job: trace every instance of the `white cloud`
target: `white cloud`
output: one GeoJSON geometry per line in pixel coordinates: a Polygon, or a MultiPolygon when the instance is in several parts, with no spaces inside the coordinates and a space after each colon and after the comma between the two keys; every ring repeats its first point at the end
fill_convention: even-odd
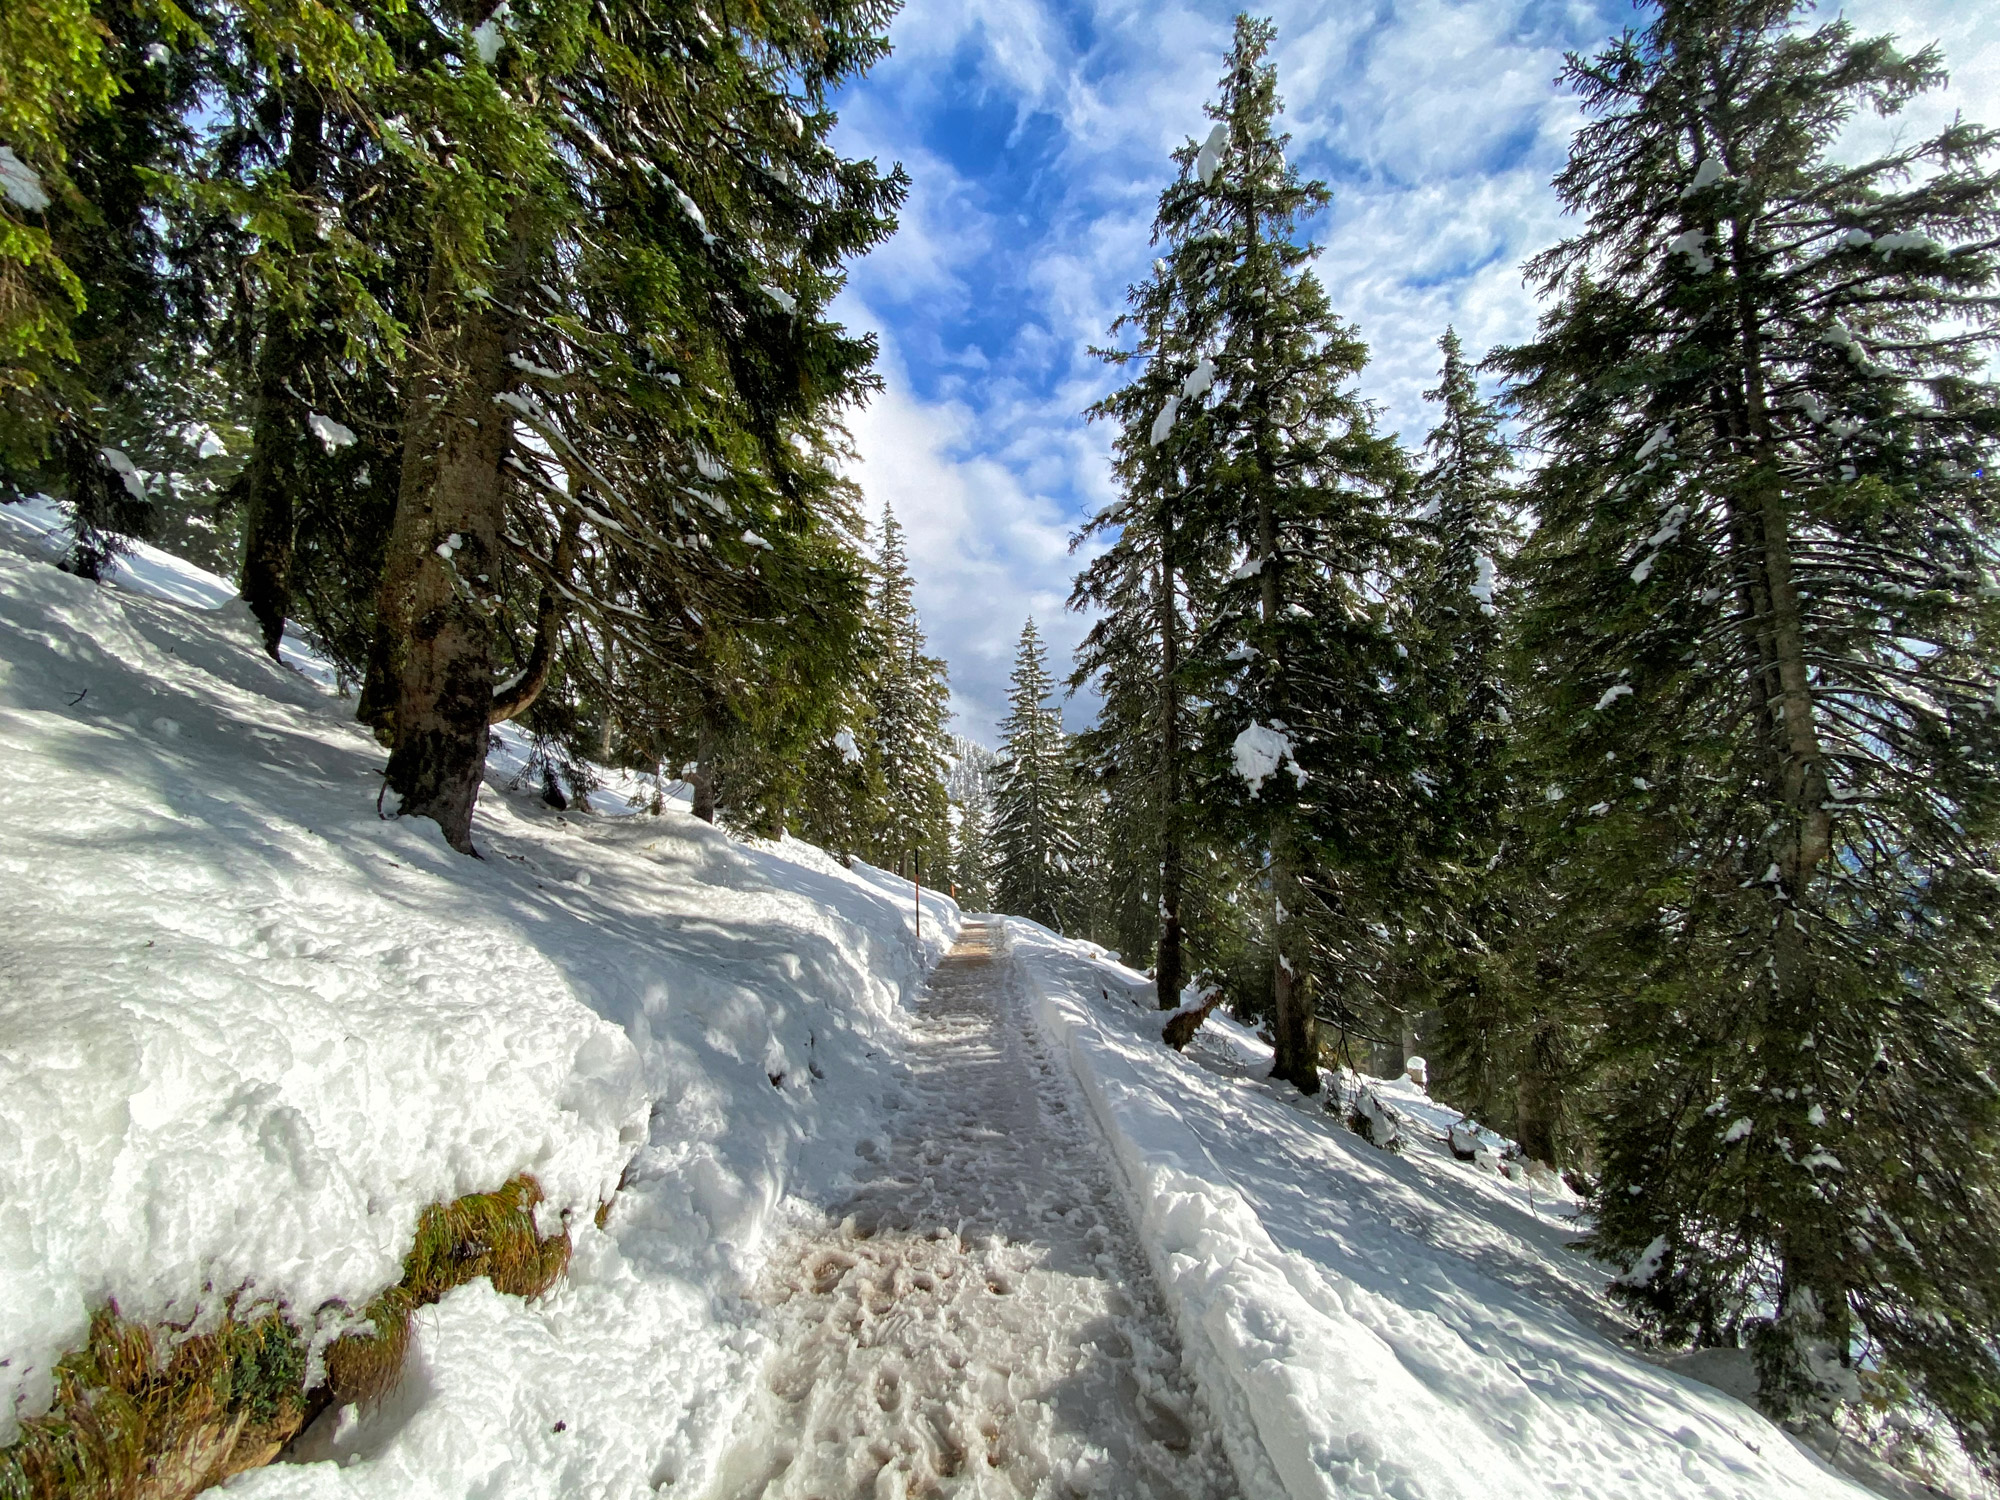
{"type": "Polygon", "coordinates": [[[884,346],[888,389],[850,422],[861,460],[853,472],[867,495],[872,521],[887,504],[905,527],[918,605],[931,648],[950,662],[952,704],[959,730],[993,744],[995,726],[1004,715],[1007,683],[1022,625],[1031,614],[1051,648],[1051,667],[1060,678],[1084,627],[1065,607],[1069,589],[1071,524],[1060,502],[1033,489],[1021,475],[1035,466],[1022,454],[988,454],[973,446],[986,421],[961,402],[919,402],[902,379],[894,345],[884,346]]]}
{"type": "MultiPolygon", "coordinates": [[[[1117,377],[1089,356],[1152,256],[1149,224],[1176,145],[1201,135],[1229,39],[1229,13],[1111,0],[1062,8],[1035,0],[913,0],[893,24],[894,56],[842,98],[841,149],[909,163],[916,183],[901,236],[857,267],[846,315],[883,332],[890,392],[855,424],[871,500],[891,500],[911,524],[920,598],[935,647],[951,661],[959,713],[969,733],[991,736],[1021,620],[1031,609],[1050,637],[1058,676],[1084,623],[1061,610],[1076,566],[1066,538],[1109,494],[1108,433],[1084,427],[1081,414],[1117,377]],[[964,140],[966,118],[987,120],[993,140],[964,140]]],[[[1374,355],[1361,385],[1410,444],[1428,424],[1421,392],[1435,382],[1437,334],[1453,322],[1473,353],[1530,334],[1536,311],[1519,266],[1563,231],[1549,179],[1561,165],[1578,112],[1553,83],[1566,48],[1593,49],[1636,17],[1621,0],[1388,0],[1363,8],[1293,0],[1277,6],[1279,85],[1299,167],[1330,182],[1335,202],[1315,230],[1323,248],[1317,267],[1339,312],[1359,326],[1374,355]]],[[[1950,90],[1919,106],[1907,131],[1935,127],[1956,107],[1973,119],[2000,123],[2000,8],[1935,0],[1863,0],[1846,8],[1861,32],[1897,31],[1909,47],[1938,36],[1954,73],[1950,90]]]]}

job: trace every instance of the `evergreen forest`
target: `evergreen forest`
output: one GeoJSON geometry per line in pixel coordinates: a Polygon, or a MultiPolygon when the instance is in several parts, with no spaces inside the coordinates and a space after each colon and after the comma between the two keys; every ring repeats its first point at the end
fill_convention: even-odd
{"type": "Polygon", "coordinates": [[[430,819],[467,856],[490,733],[511,720],[534,736],[551,802],[588,796],[594,766],[685,784],[694,814],[749,837],[792,836],[1114,950],[1145,973],[1176,1047],[1219,1005],[1264,1029],[1279,1082],[1314,1097],[1341,1067],[1392,1078],[1421,1058],[1430,1093],[1561,1173],[1590,1206],[1586,1249],[1622,1269],[1613,1294],[1659,1344],[1748,1350],[1764,1408],[1800,1428],[1919,1405],[2000,1481],[2000,384],[2000,134],[1963,119],[1856,161],[1836,149],[1848,127],[1944,87],[1946,61],[1788,0],[1658,0],[1557,80],[1583,119],[1556,185],[1568,232],[1526,265],[1540,320],[1519,342],[1482,350],[1439,327],[1426,432],[1389,431],[1370,391],[1370,345],[1319,272],[1311,228],[1332,195],[1290,160],[1271,22],[1240,16],[1204,121],[1162,173],[1146,274],[1104,336],[1102,397],[1081,414],[1108,443],[1113,500],[1076,524],[1072,594],[1083,643],[1067,662],[1024,620],[997,746],[955,736],[947,666],[926,641],[903,521],[860,490],[848,423],[883,387],[876,342],[830,312],[852,263],[895,233],[909,178],[833,145],[836,95],[887,54],[890,0],[781,0],[713,10],[675,0],[257,0],[10,0],[0,30],[0,500],[52,496],[72,524],[65,569],[95,579],[142,541],[232,577],[271,655],[292,631],[333,662],[382,750],[383,813],[430,819]]]}

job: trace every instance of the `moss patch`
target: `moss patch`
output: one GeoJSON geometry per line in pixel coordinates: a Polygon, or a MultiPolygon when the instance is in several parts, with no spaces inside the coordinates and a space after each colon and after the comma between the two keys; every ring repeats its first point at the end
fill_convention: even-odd
{"type": "Polygon", "coordinates": [[[306,1390],[307,1343],[279,1309],[232,1299],[218,1325],[204,1331],[150,1327],[125,1321],[111,1305],[96,1312],[85,1344],[57,1364],[55,1401],[48,1415],[26,1422],[19,1440],[0,1451],[0,1500],[182,1500],[233,1474],[268,1463],[310,1417],[332,1402],[373,1402],[393,1389],[402,1372],[414,1311],[483,1275],[500,1291],[531,1298],[551,1287],[568,1266],[571,1246],[566,1232],[544,1238],[535,1230],[534,1209],[543,1196],[533,1177],[523,1173],[496,1190],[425,1209],[400,1282],[373,1300],[366,1309],[367,1325],[336,1340],[327,1350],[325,1385],[306,1390]]]}

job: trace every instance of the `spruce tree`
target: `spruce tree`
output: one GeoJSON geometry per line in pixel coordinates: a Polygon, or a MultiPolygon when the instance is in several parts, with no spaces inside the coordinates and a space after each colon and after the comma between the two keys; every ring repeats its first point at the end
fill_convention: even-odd
{"type": "Polygon", "coordinates": [[[1754,1347],[1766,1406],[1805,1421],[1866,1390],[1892,1398],[1903,1388],[1949,1416],[1981,1466],[2000,1474],[1999,1092],[1992,1083],[2000,746],[1992,467],[2000,404],[1984,369],[1995,337],[1995,136],[1962,121],[1858,164],[1829,155],[1857,109],[1893,114],[1944,79],[1939,57],[1856,36],[1843,20],[1803,30],[1790,0],[1705,0],[1659,6],[1650,24],[1565,70],[1589,114],[1557,187],[1583,227],[1532,265],[1553,302],[1536,339],[1499,359],[1545,463],[1528,489],[1538,525],[1519,562],[1533,763],[1574,966],[1602,998],[1592,1042],[1603,1072],[1596,1247],[1632,1266],[1619,1290],[1670,1335],[1754,1347]]]}
{"type": "Polygon", "coordinates": [[[1212,378],[1213,394],[1186,418],[1171,393],[1154,420],[1186,480],[1192,529],[1213,552],[1241,548],[1241,560],[1205,609],[1195,672],[1212,707],[1204,714],[1205,757],[1237,772],[1219,783],[1247,840],[1246,856],[1265,871],[1277,1075],[1311,1094],[1319,1089],[1318,1009],[1347,1010],[1343,994],[1377,928],[1381,879],[1394,865],[1408,788],[1403,711],[1392,693],[1393,645],[1377,580],[1395,561],[1392,509],[1403,475],[1401,455],[1350,384],[1368,357],[1356,331],[1332,312],[1296,223],[1329,201],[1324,185],[1302,179],[1285,158],[1269,23],[1239,16],[1209,140],[1184,156],[1185,174],[1162,201],[1161,216],[1181,240],[1173,266],[1186,345],[1207,351],[1198,386],[1212,378]]]}
{"type": "Polygon", "coordinates": [[[949,697],[943,661],[929,656],[916,607],[903,530],[893,512],[885,506],[870,627],[873,659],[872,749],[882,782],[875,839],[877,863],[903,869],[906,856],[919,856],[934,879],[944,876],[950,853],[945,774],[950,760],[945,724],[949,697]]]}
{"type": "Polygon", "coordinates": [[[956,898],[963,909],[974,912],[995,909],[995,855],[992,839],[993,807],[991,797],[983,781],[973,785],[957,806],[957,820],[952,829],[951,881],[956,887],[956,898]]]}
{"type": "MultiPolygon", "coordinates": [[[[1188,881],[1188,847],[1193,831],[1183,803],[1195,780],[1190,761],[1193,709],[1185,673],[1189,602],[1212,593],[1214,549],[1197,530],[1187,479],[1198,461],[1184,455],[1197,408],[1213,385],[1214,367],[1185,308],[1182,286],[1192,275],[1181,263],[1198,202],[1178,182],[1164,193],[1153,234],[1168,252],[1129,296],[1130,309],[1112,324],[1112,335],[1135,329],[1137,348],[1095,351],[1114,366],[1139,365],[1135,379],[1089,409],[1092,420],[1117,420],[1115,471],[1122,495],[1092,518],[1072,544],[1103,538],[1111,544],[1078,575],[1069,605],[1098,615],[1079,649],[1071,686],[1094,682],[1103,700],[1098,722],[1079,739],[1080,769],[1107,799],[1103,831],[1118,852],[1104,893],[1121,948],[1153,952],[1157,1002],[1163,1010],[1176,1007],[1185,978],[1183,903],[1188,881]]],[[[1204,147],[1191,142],[1179,153],[1184,171],[1204,147]]]]}
{"type": "Polygon", "coordinates": [[[1436,1009],[1439,1029],[1425,1048],[1433,1091],[1492,1121],[1505,1065],[1498,1055],[1505,1026],[1504,1000],[1490,952],[1496,935],[1495,879],[1505,825],[1509,723],[1496,577],[1509,550],[1512,458],[1495,404],[1484,400],[1455,330],[1439,339],[1444,358],[1437,387],[1425,395],[1438,409],[1412,493],[1420,546],[1405,581],[1410,619],[1405,691],[1415,698],[1424,751],[1411,854],[1402,876],[1402,923],[1407,947],[1396,955],[1399,1012],[1436,1009]]]}
{"type": "Polygon", "coordinates": [[[387,776],[403,811],[436,818],[453,846],[466,850],[488,723],[528,710],[548,683],[557,657],[603,658],[596,641],[613,636],[658,679],[725,621],[776,604],[775,628],[803,628],[820,604],[812,594],[774,596],[773,577],[812,581],[849,518],[832,424],[871,387],[873,345],[819,316],[840,285],[843,260],[888,233],[903,180],[832,152],[827,92],[881,54],[883,9],[873,3],[804,0],[734,15],[724,30],[685,10],[647,5],[515,15],[504,6],[453,27],[413,16],[405,132],[391,132],[424,173],[427,244],[411,248],[418,276],[396,515],[387,544],[363,714],[393,745],[387,776]]]}
{"type": "Polygon", "coordinates": [[[1076,912],[1073,872],[1079,852],[1073,826],[1073,781],[1067,744],[1058,709],[1049,701],[1054,687],[1042,641],[1031,618],[1024,627],[1010,683],[1010,714],[1001,726],[1003,742],[994,782],[993,845],[998,868],[994,896],[995,909],[1030,918],[1059,932],[1071,930],[1076,912]]]}

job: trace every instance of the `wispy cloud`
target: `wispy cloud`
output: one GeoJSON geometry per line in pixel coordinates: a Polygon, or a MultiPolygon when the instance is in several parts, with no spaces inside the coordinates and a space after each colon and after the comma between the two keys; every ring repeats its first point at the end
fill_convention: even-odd
{"type": "MultiPolygon", "coordinates": [[[[843,150],[908,163],[915,185],[900,235],[858,267],[841,315],[883,335],[890,391],[854,424],[870,497],[893,503],[910,529],[921,602],[934,647],[950,661],[960,726],[991,740],[1022,619],[1033,612],[1061,658],[1084,627],[1061,611],[1075,566],[1066,539],[1108,493],[1108,433],[1085,427],[1080,414],[1116,377],[1088,355],[1151,260],[1149,226],[1174,146],[1202,130],[1235,12],[1222,6],[1106,0],[913,0],[891,28],[896,54],[841,101],[843,150]]],[[[1519,264],[1562,232],[1550,185],[1578,116],[1552,83],[1567,48],[1591,49],[1636,17],[1624,0],[1387,0],[1338,5],[1290,0],[1271,8],[1293,160],[1334,189],[1333,207],[1312,230],[1322,246],[1318,269],[1341,313],[1359,325],[1375,356],[1362,385],[1412,444],[1427,425],[1421,392],[1435,382],[1436,336],[1453,322],[1474,351],[1528,334],[1536,312],[1519,264]]],[[[1846,8],[1860,29],[1944,41],[1954,86],[1909,127],[1933,126],[1954,107],[1975,119],[2000,119],[2000,8],[1942,0],[1864,0],[1846,8]]]]}

